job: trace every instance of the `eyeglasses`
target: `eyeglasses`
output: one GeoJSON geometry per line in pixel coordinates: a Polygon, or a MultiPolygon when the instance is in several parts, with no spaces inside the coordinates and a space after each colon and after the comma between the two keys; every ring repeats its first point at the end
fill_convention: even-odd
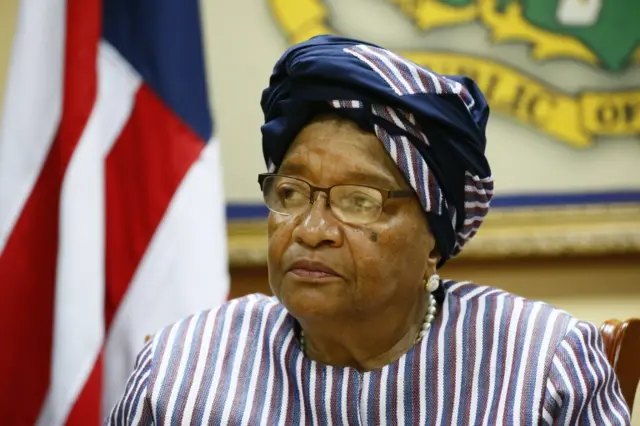
{"type": "Polygon", "coordinates": [[[258,179],[266,205],[272,212],[283,215],[295,215],[303,213],[309,205],[315,203],[315,193],[320,192],[326,194],[327,198],[326,204],[331,208],[333,214],[341,221],[345,223],[362,225],[374,222],[380,217],[385,202],[390,198],[402,198],[414,196],[413,190],[405,190],[391,191],[363,185],[347,184],[338,184],[327,188],[317,187],[301,179],[277,174],[266,173],[258,175],[258,179]]]}

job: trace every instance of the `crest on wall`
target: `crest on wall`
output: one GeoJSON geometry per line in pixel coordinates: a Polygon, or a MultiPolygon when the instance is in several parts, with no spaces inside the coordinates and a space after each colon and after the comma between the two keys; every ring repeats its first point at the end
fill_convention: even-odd
{"type": "MultiPolygon", "coordinates": [[[[417,29],[427,32],[440,28],[460,26],[472,22],[480,22],[489,33],[493,44],[521,44],[535,61],[548,61],[556,59],[571,59],[614,76],[640,64],[640,26],[637,22],[640,15],[640,1],[636,0],[416,0],[386,0],[394,5],[417,29]]],[[[640,135],[640,88],[612,91],[581,91],[570,93],[528,74],[527,70],[469,52],[410,50],[399,53],[419,64],[444,74],[466,74],[473,78],[486,95],[493,111],[511,117],[575,148],[583,148],[591,145],[596,136],[640,135]]],[[[327,5],[321,0],[268,0],[276,21],[287,36],[289,43],[296,43],[318,34],[336,33],[327,5]]]]}
{"type": "MultiPolygon", "coordinates": [[[[373,12],[367,16],[372,31],[389,23],[388,34],[393,35],[397,24],[405,23],[412,31],[395,40],[414,47],[410,49],[396,44],[393,50],[419,64],[444,74],[464,74],[473,78],[486,96],[493,112],[514,121],[570,148],[588,148],[598,139],[605,141],[621,136],[640,137],[640,81],[631,81],[634,76],[640,77],[640,0],[266,0],[274,20],[284,34],[288,44],[298,43],[318,34],[341,34],[337,29],[343,21],[361,29],[362,18],[352,6],[382,8],[384,13],[373,12]],[[442,43],[448,45],[442,50],[416,48],[415,37],[421,37],[426,44],[442,43]],[[480,36],[483,40],[467,39],[460,41],[459,34],[480,36]],[[349,16],[340,15],[339,10],[348,10],[349,16]],[[385,15],[390,9],[395,16],[385,15]]],[[[481,231],[463,252],[463,256],[485,258],[534,255],[640,253],[640,192],[607,194],[598,201],[575,194],[559,199],[555,196],[539,198],[515,197],[507,207],[492,210],[481,231]]],[[[228,249],[231,262],[235,264],[265,264],[267,255],[266,250],[267,231],[263,220],[230,221],[228,249]]]]}

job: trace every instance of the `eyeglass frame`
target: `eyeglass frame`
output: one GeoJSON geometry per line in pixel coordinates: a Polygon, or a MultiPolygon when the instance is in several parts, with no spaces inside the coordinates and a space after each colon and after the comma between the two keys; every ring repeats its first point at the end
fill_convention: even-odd
{"type": "MultiPolygon", "coordinates": [[[[299,181],[310,187],[309,200],[309,204],[312,205],[315,203],[315,194],[319,192],[325,194],[326,198],[325,206],[330,207],[331,205],[330,191],[335,187],[342,186],[357,186],[372,189],[377,191],[382,195],[381,206],[382,208],[389,199],[407,198],[415,195],[414,190],[390,190],[381,188],[374,186],[362,184],[336,184],[329,187],[325,187],[315,186],[303,179],[287,175],[272,173],[262,173],[258,175],[258,181],[264,198],[264,182],[267,178],[274,177],[280,177],[299,181]]],[[[288,213],[283,213],[275,211],[273,213],[286,215],[288,213]]]]}

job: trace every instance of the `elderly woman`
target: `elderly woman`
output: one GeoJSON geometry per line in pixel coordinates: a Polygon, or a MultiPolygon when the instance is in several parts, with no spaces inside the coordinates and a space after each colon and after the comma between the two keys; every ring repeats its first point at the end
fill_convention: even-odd
{"type": "Polygon", "coordinates": [[[230,301],[216,309],[194,315],[157,333],[143,348],[123,396],[106,423],[113,425],[179,425],[302,424],[369,425],[392,424],[431,425],[627,425],[631,422],[614,373],[607,362],[598,329],[544,303],[530,301],[493,288],[439,279],[437,269],[464,247],[483,221],[493,192],[493,182],[484,152],[488,106],[476,85],[468,78],[437,75],[371,43],[331,36],[320,36],[290,48],[276,65],[261,102],[264,111],[263,150],[269,172],[258,177],[268,209],[268,278],[275,297],[253,295],[230,301]]]}

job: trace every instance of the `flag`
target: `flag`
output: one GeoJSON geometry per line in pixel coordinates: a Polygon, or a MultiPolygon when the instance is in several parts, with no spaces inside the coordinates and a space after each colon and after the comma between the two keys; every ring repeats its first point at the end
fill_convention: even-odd
{"type": "Polygon", "coordinates": [[[218,145],[215,140],[207,90],[198,0],[23,0],[20,6],[5,96],[0,136],[0,285],[0,405],[2,425],[99,425],[120,394],[146,336],[191,313],[215,306],[227,299],[228,285],[225,221],[218,145]]]}

